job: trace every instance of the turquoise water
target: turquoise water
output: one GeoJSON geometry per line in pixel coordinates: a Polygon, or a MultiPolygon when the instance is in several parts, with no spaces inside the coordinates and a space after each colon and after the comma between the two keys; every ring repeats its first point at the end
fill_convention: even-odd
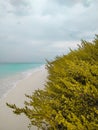
{"type": "Polygon", "coordinates": [[[37,71],[42,67],[43,67],[44,64],[40,63],[39,64],[33,63],[23,63],[25,64],[21,63],[23,64],[19,63],[14,63],[16,64],[0,64],[0,98],[6,95],[8,92],[9,91],[14,87],[15,87],[16,83],[25,78],[26,77],[30,76],[33,72],[37,71]]]}
{"type": "Polygon", "coordinates": [[[11,63],[13,64],[9,63],[11,64],[0,64],[0,78],[2,78],[6,77],[10,75],[10,76],[17,73],[25,71],[39,67],[43,64],[41,63],[11,63]]]}

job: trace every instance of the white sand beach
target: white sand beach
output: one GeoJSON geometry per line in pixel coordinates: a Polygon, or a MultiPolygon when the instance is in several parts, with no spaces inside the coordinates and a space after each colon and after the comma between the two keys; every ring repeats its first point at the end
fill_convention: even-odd
{"type": "MultiPolygon", "coordinates": [[[[7,95],[7,96],[1,99],[0,104],[0,130],[29,130],[27,126],[28,126],[29,122],[29,121],[25,115],[18,116],[14,114],[13,113],[11,109],[6,106],[6,102],[13,104],[18,104],[16,105],[20,107],[24,106],[24,100],[26,100],[25,94],[32,94],[32,92],[35,92],[33,91],[39,88],[42,89],[44,88],[44,85],[47,79],[46,76],[47,78],[47,70],[44,68],[39,69],[38,71],[34,72],[33,73],[31,76],[25,79],[20,81],[16,86],[16,87],[11,90],[7,95]]],[[[36,127],[32,127],[31,130],[35,130],[37,129],[36,127]]]]}

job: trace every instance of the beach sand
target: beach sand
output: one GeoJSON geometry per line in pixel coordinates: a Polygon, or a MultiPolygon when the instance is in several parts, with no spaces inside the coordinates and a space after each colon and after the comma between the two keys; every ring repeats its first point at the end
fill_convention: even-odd
{"type": "MultiPolygon", "coordinates": [[[[16,86],[16,87],[11,90],[7,95],[7,96],[1,99],[0,104],[0,130],[29,130],[27,126],[28,126],[29,122],[30,123],[26,116],[22,114],[21,116],[19,115],[20,116],[13,114],[13,113],[11,109],[6,106],[6,102],[10,103],[11,104],[15,104],[20,107],[23,107],[24,105],[24,100],[26,100],[25,94],[29,94],[31,95],[34,90],[39,89],[37,88],[43,89],[47,79],[46,76],[47,78],[47,71],[44,66],[43,68],[42,68],[35,72],[33,72],[33,74],[29,77],[25,79],[20,81],[16,86]]],[[[30,130],[37,130],[37,128],[36,127],[32,127],[30,130]]]]}

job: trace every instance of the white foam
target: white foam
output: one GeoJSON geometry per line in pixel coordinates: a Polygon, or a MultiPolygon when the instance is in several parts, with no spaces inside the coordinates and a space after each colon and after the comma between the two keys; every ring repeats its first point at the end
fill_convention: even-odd
{"type": "Polygon", "coordinates": [[[32,74],[38,72],[38,71],[43,69],[44,67],[45,69],[45,65],[42,65],[42,66],[35,68],[33,68],[24,72],[18,73],[12,76],[2,79],[0,79],[0,97],[1,99],[6,97],[11,90],[12,92],[12,88],[13,90],[20,81],[30,77],[32,74]]]}

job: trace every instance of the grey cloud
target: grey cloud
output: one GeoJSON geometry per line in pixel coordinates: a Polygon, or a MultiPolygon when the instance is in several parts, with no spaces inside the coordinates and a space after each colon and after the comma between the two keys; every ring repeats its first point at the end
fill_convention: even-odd
{"type": "Polygon", "coordinates": [[[61,5],[66,6],[73,6],[75,4],[77,4],[75,3],[81,1],[79,0],[53,0],[56,2],[61,5]]]}
{"type": "Polygon", "coordinates": [[[5,17],[3,16],[8,16],[10,14],[19,16],[23,16],[21,15],[25,16],[29,14],[30,14],[31,7],[30,2],[30,0],[5,0],[7,1],[0,0],[0,16],[5,17]]]}
{"type": "Polygon", "coordinates": [[[45,58],[50,59],[58,55],[68,52],[68,48],[71,47],[73,48],[77,46],[71,41],[79,41],[82,39],[80,38],[87,40],[93,39],[95,32],[97,35],[98,31],[98,20],[97,13],[98,3],[96,0],[94,1],[88,0],[87,3],[90,4],[89,6],[83,5],[84,0],[64,0],[66,1],[58,0],[25,0],[16,0],[18,1],[14,0],[7,1],[1,0],[2,10],[2,18],[0,14],[0,61],[5,61],[3,60],[10,61],[44,61],[45,58]],[[66,7],[63,2],[67,2],[66,7]],[[29,5],[31,1],[32,5],[29,5]],[[15,16],[17,15],[21,17],[19,17],[15,16]],[[41,1],[42,3],[39,2],[41,1]]]}
{"type": "Polygon", "coordinates": [[[52,51],[51,48],[51,44],[49,45],[45,45],[45,42],[44,44],[42,43],[41,45],[37,44],[26,44],[24,40],[24,43],[21,43],[17,45],[18,44],[12,44],[10,43],[5,46],[4,44],[0,44],[0,62],[9,62],[7,61],[14,62],[32,62],[30,61],[37,62],[41,62],[41,61],[45,62],[45,59],[49,59],[48,60],[53,58],[54,56],[55,58],[55,55],[59,54],[58,51],[55,51],[55,47],[52,51]]]}
{"type": "Polygon", "coordinates": [[[10,4],[16,7],[25,6],[25,7],[28,6],[28,1],[26,0],[9,0],[10,4]]]}
{"type": "Polygon", "coordinates": [[[16,15],[20,16],[24,15],[22,16],[27,15],[28,15],[30,11],[31,7],[30,5],[30,1],[28,0],[9,0],[9,2],[12,7],[12,9],[7,11],[9,12],[7,13],[12,13],[16,15]]]}
{"type": "Polygon", "coordinates": [[[74,6],[76,4],[81,4],[87,7],[91,5],[92,4],[92,0],[54,0],[55,2],[61,5],[66,6],[74,6]]]}

